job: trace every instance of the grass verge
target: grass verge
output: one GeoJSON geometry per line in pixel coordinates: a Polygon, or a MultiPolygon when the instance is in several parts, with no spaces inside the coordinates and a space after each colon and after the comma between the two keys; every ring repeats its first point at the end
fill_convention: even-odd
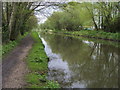
{"type": "Polygon", "coordinates": [[[91,38],[101,39],[105,40],[116,41],[120,41],[120,33],[114,33],[99,31],[94,31],[86,30],[83,30],[79,31],[54,31],[57,33],[72,34],[71,35],[81,36],[91,38]]]}
{"type": "Polygon", "coordinates": [[[42,42],[38,36],[38,33],[36,32],[32,32],[31,35],[33,37],[34,41],[33,47],[32,48],[29,53],[29,54],[26,59],[27,64],[30,71],[26,76],[26,80],[28,84],[26,88],[60,88],[59,84],[55,81],[53,81],[47,80],[48,64],[48,59],[49,59],[46,54],[44,50],[44,44],[43,46],[42,42]]]}

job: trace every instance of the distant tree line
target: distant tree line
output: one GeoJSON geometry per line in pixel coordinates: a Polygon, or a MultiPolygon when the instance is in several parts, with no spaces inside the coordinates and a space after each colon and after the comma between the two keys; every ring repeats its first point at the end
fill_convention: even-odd
{"type": "Polygon", "coordinates": [[[40,25],[41,28],[46,29],[64,30],[72,31],[77,30],[82,30],[83,28],[83,26],[94,26],[95,30],[104,30],[106,32],[111,32],[116,33],[114,32],[119,32],[120,27],[119,22],[120,24],[120,2],[102,2],[86,3],[70,2],[66,4],[64,4],[61,8],[60,6],[61,11],[55,12],[51,15],[45,23],[40,25]]]}

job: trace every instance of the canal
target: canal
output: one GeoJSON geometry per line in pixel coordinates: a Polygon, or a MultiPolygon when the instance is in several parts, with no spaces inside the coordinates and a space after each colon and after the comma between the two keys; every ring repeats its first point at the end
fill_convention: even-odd
{"type": "Polygon", "coordinates": [[[97,40],[93,40],[77,38],[69,37],[69,36],[50,34],[42,34],[40,36],[44,45],[45,45],[45,51],[50,60],[49,59],[48,68],[49,68],[48,77],[46,77],[50,80],[53,80],[58,81],[61,87],[66,88],[109,88],[114,88],[118,87],[118,76],[119,63],[118,61],[120,53],[120,49],[115,42],[110,42],[113,44],[109,44],[109,41],[100,42],[97,40]],[[115,44],[117,45],[112,45],[115,44]]]}

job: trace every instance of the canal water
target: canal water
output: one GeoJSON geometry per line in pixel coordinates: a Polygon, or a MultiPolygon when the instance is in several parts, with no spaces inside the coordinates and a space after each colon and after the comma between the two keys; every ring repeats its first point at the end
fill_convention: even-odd
{"type": "Polygon", "coordinates": [[[45,34],[40,36],[44,45],[45,45],[45,51],[50,60],[48,64],[49,71],[48,74],[48,79],[58,81],[61,87],[66,88],[117,88],[118,86],[118,77],[119,61],[118,61],[120,53],[120,49],[115,42],[104,41],[92,40],[77,38],[75,38],[67,36],[57,35],[49,34],[45,34]]]}

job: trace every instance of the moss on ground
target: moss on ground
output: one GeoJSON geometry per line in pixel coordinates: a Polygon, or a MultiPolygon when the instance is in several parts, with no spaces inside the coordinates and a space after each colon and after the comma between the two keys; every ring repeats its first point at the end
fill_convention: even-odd
{"type": "Polygon", "coordinates": [[[27,88],[60,88],[59,84],[57,82],[53,81],[47,80],[48,64],[48,58],[44,50],[44,44],[43,46],[42,42],[38,36],[38,33],[36,32],[32,32],[31,35],[32,36],[34,40],[34,44],[32,48],[29,53],[29,55],[28,55],[26,60],[27,62],[28,67],[30,71],[26,76],[26,80],[28,84],[27,88]]]}

